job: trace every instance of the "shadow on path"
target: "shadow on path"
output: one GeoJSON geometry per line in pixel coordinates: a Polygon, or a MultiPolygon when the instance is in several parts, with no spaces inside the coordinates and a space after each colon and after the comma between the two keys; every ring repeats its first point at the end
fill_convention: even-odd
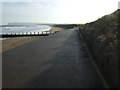
{"type": "Polygon", "coordinates": [[[103,85],[99,77],[95,71],[88,56],[88,55],[85,50],[85,46],[84,48],[81,42],[82,42],[79,36],[77,31],[73,31],[72,33],[67,40],[62,43],[62,45],[54,49],[58,51],[60,51],[56,53],[53,58],[42,64],[46,65],[50,65],[50,68],[46,70],[46,71],[35,77],[26,85],[25,86],[32,88],[66,88],[98,88],[103,87],[103,85]]]}
{"type": "Polygon", "coordinates": [[[101,80],[91,63],[91,62],[80,37],[78,31],[74,30],[66,30],[57,33],[48,37],[44,37],[24,45],[7,52],[3,53],[3,87],[10,87],[15,88],[13,87],[22,88],[100,88],[104,87],[104,86],[101,80]]]}

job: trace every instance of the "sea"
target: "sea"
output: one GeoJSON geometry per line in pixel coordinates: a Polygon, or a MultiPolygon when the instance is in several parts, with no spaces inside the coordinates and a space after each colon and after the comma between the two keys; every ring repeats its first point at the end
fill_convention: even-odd
{"type": "MultiPolygon", "coordinates": [[[[43,31],[48,31],[52,28],[51,27],[50,25],[1,25],[0,28],[0,35],[5,34],[12,34],[10,33],[15,34],[13,33],[20,34],[20,33],[25,34],[27,31],[28,35],[29,33],[33,34],[36,33],[37,35],[38,31],[40,35],[42,32],[43,31]]],[[[2,38],[1,36],[0,40],[5,40],[10,38],[2,38]]]]}

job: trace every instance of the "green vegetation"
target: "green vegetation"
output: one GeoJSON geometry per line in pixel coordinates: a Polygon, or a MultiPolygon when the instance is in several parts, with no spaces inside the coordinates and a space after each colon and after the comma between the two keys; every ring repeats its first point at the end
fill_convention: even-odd
{"type": "Polygon", "coordinates": [[[95,61],[101,71],[105,77],[111,87],[120,87],[120,59],[119,61],[120,53],[120,41],[119,34],[120,36],[119,30],[120,30],[119,26],[120,22],[120,11],[119,9],[113,13],[109,15],[107,15],[101,18],[94,22],[88,23],[84,25],[80,25],[80,30],[83,37],[88,48],[92,54],[95,61]]]}

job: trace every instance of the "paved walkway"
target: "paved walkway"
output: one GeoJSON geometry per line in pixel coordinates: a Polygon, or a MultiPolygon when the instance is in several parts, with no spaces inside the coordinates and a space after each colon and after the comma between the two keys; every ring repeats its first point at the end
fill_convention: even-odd
{"type": "Polygon", "coordinates": [[[99,76],[96,72],[92,64],[86,51],[84,45],[83,47],[82,41],[77,30],[71,30],[73,29],[69,30],[61,31],[57,33],[50,36],[43,37],[31,42],[13,49],[9,51],[3,53],[3,87],[10,88],[95,88],[104,87],[102,82],[99,76]]]}

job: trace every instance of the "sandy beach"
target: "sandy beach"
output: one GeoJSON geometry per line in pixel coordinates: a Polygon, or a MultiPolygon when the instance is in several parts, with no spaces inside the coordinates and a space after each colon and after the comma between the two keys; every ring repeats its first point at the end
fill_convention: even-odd
{"type": "MultiPolygon", "coordinates": [[[[8,51],[6,50],[10,50],[17,47],[30,42],[37,39],[43,37],[41,36],[31,36],[29,37],[20,37],[12,38],[1,41],[0,42],[1,46],[2,44],[2,48],[0,48],[0,53],[3,52],[8,51]]],[[[62,28],[54,27],[50,30],[53,31],[60,31],[65,29],[62,28]]]]}

